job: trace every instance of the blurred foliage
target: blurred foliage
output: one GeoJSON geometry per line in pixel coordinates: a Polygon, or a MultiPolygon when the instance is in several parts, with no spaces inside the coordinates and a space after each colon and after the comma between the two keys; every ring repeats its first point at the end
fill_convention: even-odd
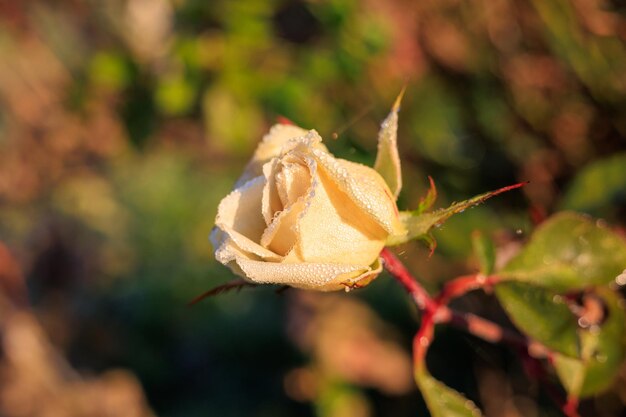
{"type": "MultiPolygon", "coordinates": [[[[224,295],[188,309],[187,300],[232,276],[214,263],[207,239],[219,200],[228,192],[258,140],[279,115],[320,132],[335,155],[372,165],[378,126],[403,84],[408,86],[400,116],[399,136],[405,186],[400,198],[401,209],[416,208],[428,188],[427,173],[437,181],[441,206],[518,181],[531,181],[521,192],[502,196],[454,218],[434,233],[440,246],[428,262],[426,250],[410,243],[401,248],[404,259],[429,288],[477,266],[471,255],[471,231],[478,229],[496,240],[496,265],[502,266],[532,229],[527,209],[545,215],[562,208],[588,212],[622,228],[626,225],[624,192],[626,137],[626,19],[622,3],[612,0],[460,1],[284,0],[115,0],[103,2],[88,0],[0,2],[0,220],[0,238],[16,262],[0,261],[0,287],[13,308],[35,316],[50,342],[83,375],[122,367],[136,375],[155,414],[162,416],[321,415],[414,415],[425,406],[416,390],[388,391],[384,382],[366,383],[345,373],[333,376],[315,374],[329,359],[310,346],[299,344],[290,328],[296,310],[327,301],[323,294],[306,304],[296,290],[275,296],[270,288],[224,295]]],[[[439,338],[453,341],[452,348],[436,343],[428,357],[433,375],[469,397],[486,410],[498,409],[492,398],[509,405],[494,415],[547,415],[555,411],[504,348],[493,347],[444,329],[439,338]],[[493,363],[503,364],[504,374],[493,371],[493,363]]],[[[349,295],[378,319],[366,320],[367,345],[400,359],[416,327],[406,297],[384,274],[367,289],[349,295]],[[399,335],[390,341],[384,327],[399,335]]],[[[626,371],[621,367],[612,390],[581,405],[589,415],[618,416],[624,408],[626,371]]],[[[472,294],[458,302],[478,313],[504,317],[493,299],[472,294]]],[[[358,363],[364,375],[377,371],[370,360],[358,363]]],[[[26,415],[10,413],[12,407],[0,401],[0,415],[26,415]]],[[[576,364],[564,366],[559,373],[576,372],[576,364]]]]}

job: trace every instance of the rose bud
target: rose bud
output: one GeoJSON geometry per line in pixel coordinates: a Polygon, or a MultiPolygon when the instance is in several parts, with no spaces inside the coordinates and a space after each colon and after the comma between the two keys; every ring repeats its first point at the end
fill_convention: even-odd
{"type": "Polygon", "coordinates": [[[211,240],[216,250],[216,259],[250,282],[282,284],[300,288],[328,291],[365,286],[383,270],[379,255],[389,237],[406,233],[400,221],[395,201],[400,185],[400,169],[396,146],[397,105],[384,123],[379,136],[379,148],[376,166],[387,173],[387,181],[374,168],[333,157],[322,143],[322,139],[315,130],[308,131],[292,125],[275,125],[263,139],[234,190],[220,202],[211,240]],[[388,181],[395,190],[389,190],[388,181]]]}

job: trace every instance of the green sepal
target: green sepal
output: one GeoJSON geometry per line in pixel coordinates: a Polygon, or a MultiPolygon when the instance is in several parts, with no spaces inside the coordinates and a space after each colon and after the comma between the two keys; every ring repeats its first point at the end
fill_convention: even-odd
{"type": "Polygon", "coordinates": [[[419,209],[414,211],[400,211],[399,217],[405,228],[406,232],[402,235],[393,235],[388,238],[386,244],[388,246],[392,246],[404,243],[411,240],[422,238],[433,230],[441,225],[448,219],[454,215],[461,213],[467,209],[480,204],[492,197],[502,193],[525,185],[527,183],[519,183],[481,194],[465,201],[455,203],[447,208],[440,209],[422,214],[419,209]]]}

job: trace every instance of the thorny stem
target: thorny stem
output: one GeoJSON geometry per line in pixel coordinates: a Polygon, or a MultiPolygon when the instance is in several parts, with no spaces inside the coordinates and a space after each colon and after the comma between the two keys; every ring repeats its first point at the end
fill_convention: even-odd
{"type": "MultiPolygon", "coordinates": [[[[552,360],[552,353],[548,348],[537,342],[533,341],[514,331],[506,329],[495,323],[470,313],[460,312],[450,308],[447,304],[453,299],[461,296],[470,291],[478,289],[490,290],[500,279],[496,276],[487,276],[480,274],[461,276],[447,283],[439,294],[435,297],[431,297],[427,291],[418,283],[404,265],[392,252],[385,248],[381,254],[386,269],[404,288],[412,297],[417,307],[422,313],[421,325],[413,340],[414,367],[416,374],[424,369],[426,353],[434,337],[434,328],[437,323],[448,323],[462,329],[475,336],[492,343],[503,342],[522,350],[534,361],[538,362],[538,358],[552,360]]],[[[580,417],[577,410],[578,398],[569,398],[561,408],[566,417],[580,417]]]]}
{"type": "Polygon", "coordinates": [[[496,276],[486,276],[482,274],[473,274],[459,277],[446,283],[443,289],[436,298],[436,302],[440,305],[447,305],[449,301],[462,295],[470,291],[481,288],[487,290],[491,288],[500,281],[500,278],[496,276]]]}
{"type": "Polygon", "coordinates": [[[436,323],[433,314],[424,314],[420,327],[413,340],[414,368],[416,374],[424,369],[425,365],[425,359],[427,351],[434,337],[434,328],[436,323]]]}
{"type": "Polygon", "coordinates": [[[579,399],[576,397],[569,396],[567,399],[566,403],[563,405],[562,410],[567,417],[580,417],[578,410],[579,399]]]}
{"type": "Polygon", "coordinates": [[[402,263],[389,249],[385,248],[380,254],[384,261],[384,265],[387,270],[405,289],[412,297],[420,310],[430,312],[434,312],[437,306],[435,302],[428,293],[413,277],[402,263]]]}
{"type": "MultiPolygon", "coordinates": [[[[463,276],[451,281],[446,284],[440,294],[433,298],[428,293],[414,278],[398,258],[389,249],[384,249],[381,254],[385,267],[392,276],[403,285],[405,289],[413,298],[417,306],[423,314],[422,319],[422,326],[431,327],[438,323],[447,323],[463,329],[469,333],[490,342],[504,342],[514,346],[526,348],[531,356],[537,358],[547,358],[550,353],[549,349],[537,342],[532,341],[514,331],[504,328],[493,322],[470,313],[459,312],[446,306],[450,301],[472,290],[483,288],[489,288],[498,282],[499,278],[495,276],[486,276],[479,274],[463,276]]],[[[430,333],[427,329],[420,329],[419,336],[428,338],[430,333]]],[[[422,339],[421,345],[429,346],[430,341],[422,339]]],[[[415,360],[420,360],[421,354],[415,360]]]]}

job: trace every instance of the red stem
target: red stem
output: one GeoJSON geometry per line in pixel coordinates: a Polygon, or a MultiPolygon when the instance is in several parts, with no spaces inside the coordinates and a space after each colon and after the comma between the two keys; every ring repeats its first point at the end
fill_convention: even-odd
{"type": "Polygon", "coordinates": [[[486,276],[482,274],[474,274],[459,277],[446,283],[443,289],[437,297],[436,300],[439,305],[447,305],[449,301],[460,296],[461,296],[470,291],[482,288],[487,289],[492,287],[500,281],[500,278],[496,276],[486,276]]]}
{"type": "Polygon", "coordinates": [[[580,417],[578,410],[579,401],[578,397],[570,396],[569,396],[566,401],[562,408],[563,413],[568,417],[580,417]]]}
{"type": "MultiPolygon", "coordinates": [[[[449,308],[447,304],[453,299],[463,295],[470,291],[482,288],[487,289],[498,283],[500,279],[496,276],[487,276],[480,274],[461,276],[445,284],[443,290],[434,298],[420,285],[397,257],[385,247],[381,254],[386,269],[405,289],[411,296],[422,313],[421,325],[413,340],[413,347],[414,365],[416,374],[424,369],[427,351],[434,338],[434,328],[437,323],[449,323],[468,332],[473,335],[493,343],[504,342],[523,350],[523,354],[536,365],[541,366],[537,358],[546,358],[551,361],[552,353],[548,348],[537,342],[533,341],[514,331],[503,328],[497,324],[470,313],[462,313],[449,308]]],[[[565,403],[558,399],[562,411],[566,417],[580,417],[578,410],[578,398],[570,396],[565,403]]]]}
{"type": "Polygon", "coordinates": [[[434,338],[434,330],[435,324],[434,315],[425,313],[422,318],[420,327],[413,339],[413,359],[415,371],[416,373],[422,371],[425,365],[425,360],[427,351],[434,338]]]}
{"type": "Polygon", "coordinates": [[[414,278],[398,258],[389,249],[384,249],[381,254],[386,269],[405,289],[413,298],[417,306],[423,314],[421,327],[416,336],[416,340],[421,338],[421,343],[414,342],[414,347],[419,354],[415,360],[421,360],[425,354],[424,347],[428,347],[433,333],[430,328],[437,323],[448,323],[464,330],[478,337],[493,343],[504,342],[514,346],[526,349],[533,358],[545,358],[550,356],[550,350],[538,342],[532,341],[517,332],[503,328],[495,323],[470,313],[464,313],[451,309],[447,305],[449,301],[475,289],[492,287],[500,280],[498,276],[485,276],[481,274],[462,276],[447,283],[439,295],[433,299],[428,293],[414,278]]]}
{"type": "Polygon", "coordinates": [[[384,261],[384,265],[387,270],[405,289],[412,297],[420,310],[427,312],[433,312],[436,310],[437,306],[435,302],[424,288],[417,282],[399,259],[389,250],[386,248],[381,252],[381,256],[384,261]]]}

